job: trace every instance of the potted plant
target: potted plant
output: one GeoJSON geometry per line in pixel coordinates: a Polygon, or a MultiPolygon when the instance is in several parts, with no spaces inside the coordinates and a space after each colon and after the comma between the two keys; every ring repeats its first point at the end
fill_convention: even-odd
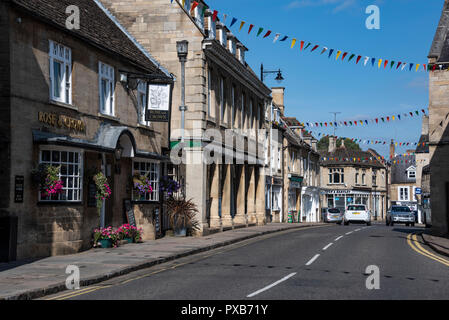
{"type": "Polygon", "coordinates": [[[114,248],[118,246],[119,235],[118,232],[113,230],[111,226],[106,228],[102,228],[96,229],[94,231],[94,247],[100,246],[102,248],[109,248],[114,247],[114,248]]]}
{"type": "Polygon", "coordinates": [[[125,240],[129,243],[137,243],[142,241],[143,228],[138,228],[134,226],[128,224],[124,224],[118,228],[117,231],[119,238],[119,240],[125,240]]]}
{"type": "Polygon", "coordinates": [[[98,172],[93,178],[94,182],[95,182],[97,191],[96,192],[96,200],[98,212],[99,216],[100,214],[103,203],[103,199],[104,200],[110,197],[112,193],[108,183],[107,179],[102,172],[98,172]]]}
{"type": "Polygon", "coordinates": [[[186,236],[188,231],[200,230],[200,226],[196,216],[199,212],[196,205],[193,203],[192,199],[188,200],[182,197],[176,197],[174,196],[167,200],[166,204],[169,217],[169,221],[170,225],[173,229],[176,236],[186,236]]]}
{"type": "Polygon", "coordinates": [[[150,180],[149,180],[147,175],[141,175],[137,173],[133,176],[133,184],[135,192],[138,194],[140,199],[145,199],[145,196],[149,193],[153,192],[153,191],[150,180]]]}
{"type": "Polygon", "coordinates": [[[61,166],[54,166],[45,164],[41,164],[31,172],[33,181],[39,184],[41,195],[42,198],[46,198],[50,197],[54,195],[61,194],[63,191],[63,183],[60,179],[59,175],[61,166]]]}

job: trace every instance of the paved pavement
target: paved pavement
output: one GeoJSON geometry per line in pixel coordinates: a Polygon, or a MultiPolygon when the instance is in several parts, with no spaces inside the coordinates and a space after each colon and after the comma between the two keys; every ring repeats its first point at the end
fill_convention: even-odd
{"type": "Polygon", "coordinates": [[[147,241],[141,244],[129,244],[113,249],[93,249],[78,254],[72,255],[50,257],[33,261],[25,261],[10,263],[0,263],[0,299],[32,299],[66,290],[65,281],[68,276],[65,272],[68,265],[75,265],[80,268],[81,286],[91,285],[121,275],[183,257],[241,241],[266,234],[294,228],[310,227],[317,224],[280,224],[272,223],[264,226],[236,229],[199,238],[189,237],[185,238],[167,237],[153,241],[147,241]]]}
{"type": "Polygon", "coordinates": [[[399,226],[388,227],[383,224],[373,224],[370,228],[365,225],[353,225],[345,226],[331,225],[293,230],[262,236],[225,247],[190,256],[118,277],[77,291],[68,291],[47,297],[46,299],[84,299],[88,300],[109,299],[140,299],[239,300],[338,299],[449,299],[449,259],[434,253],[429,249],[418,235],[424,228],[399,226]],[[372,276],[371,271],[367,270],[368,265],[379,269],[379,289],[368,290],[366,284],[372,276]]]}
{"type": "Polygon", "coordinates": [[[449,239],[447,238],[433,236],[429,234],[425,231],[422,235],[422,237],[425,243],[435,251],[438,253],[446,256],[449,257],[449,239]]]}

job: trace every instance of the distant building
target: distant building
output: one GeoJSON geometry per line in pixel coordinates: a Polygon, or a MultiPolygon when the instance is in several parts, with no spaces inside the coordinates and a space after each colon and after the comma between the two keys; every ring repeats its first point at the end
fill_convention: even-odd
{"type": "Polygon", "coordinates": [[[385,218],[387,207],[387,169],[383,161],[371,152],[367,151],[363,151],[351,150],[345,147],[343,139],[341,146],[337,147],[336,143],[337,138],[332,135],[329,139],[329,146],[327,151],[320,151],[321,161],[321,206],[324,208],[339,208],[343,210],[350,204],[366,204],[372,213],[373,220],[381,220],[385,218]]]}
{"type": "Polygon", "coordinates": [[[449,235],[449,125],[449,90],[448,86],[449,80],[449,0],[445,0],[444,3],[441,16],[431,47],[428,57],[429,75],[429,146],[430,168],[430,200],[432,212],[432,233],[435,235],[449,235]]]}

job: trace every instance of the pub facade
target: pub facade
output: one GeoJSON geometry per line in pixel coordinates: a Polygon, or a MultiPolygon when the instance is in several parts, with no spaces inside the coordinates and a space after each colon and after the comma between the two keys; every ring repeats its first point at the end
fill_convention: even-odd
{"type": "Polygon", "coordinates": [[[0,31],[2,38],[0,49],[0,76],[2,123],[0,130],[2,163],[1,167],[0,220],[11,233],[6,249],[2,251],[2,260],[9,260],[75,253],[92,247],[92,231],[99,226],[118,226],[128,221],[125,208],[133,210],[136,226],[143,228],[143,239],[153,239],[157,236],[162,197],[159,186],[161,177],[165,173],[168,156],[168,122],[146,122],[145,113],[151,88],[164,88],[165,98],[172,78],[127,32],[98,1],[66,0],[13,0],[0,3],[0,31]],[[35,177],[41,168],[49,165],[59,169],[57,174],[62,186],[58,193],[44,193],[35,177]],[[93,176],[100,173],[106,176],[112,195],[98,206],[93,176]],[[133,175],[147,175],[153,191],[142,196],[135,189],[132,179],[133,175]],[[81,13],[79,29],[66,27],[66,8],[72,5],[78,7],[81,13]]]}

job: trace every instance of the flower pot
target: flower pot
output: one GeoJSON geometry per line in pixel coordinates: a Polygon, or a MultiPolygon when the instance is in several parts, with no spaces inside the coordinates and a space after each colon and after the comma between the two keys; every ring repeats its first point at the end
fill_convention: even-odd
{"type": "Polygon", "coordinates": [[[186,237],[187,231],[187,229],[185,228],[178,228],[174,230],[174,236],[179,237],[186,237]]]}
{"type": "Polygon", "coordinates": [[[126,236],[123,240],[127,241],[129,243],[133,243],[133,238],[126,238],[126,236]]]}
{"type": "Polygon", "coordinates": [[[100,243],[102,248],[112,248],[112,241],[109,239],[103,239],[99,240],[100,243]]]}

